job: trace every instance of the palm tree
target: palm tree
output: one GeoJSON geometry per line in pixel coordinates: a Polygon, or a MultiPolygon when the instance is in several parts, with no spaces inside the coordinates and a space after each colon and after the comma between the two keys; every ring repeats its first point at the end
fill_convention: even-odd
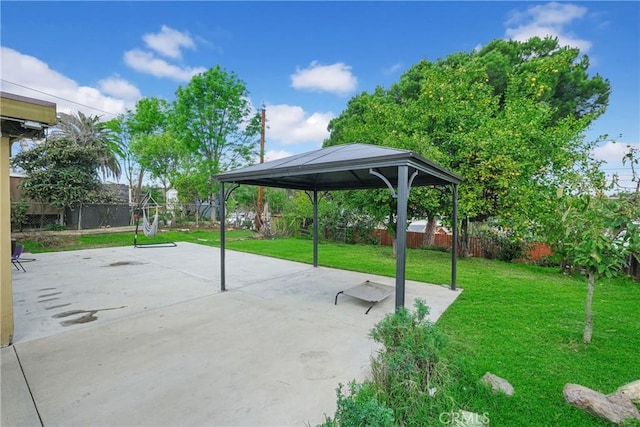
{"type": "Polygon", "coordinates": [[[105,122],[101,122],[99,116],[86,115],[80,111],[70,114],[63,113],[59,113],[56,128],[50,137],[65,139],[78,145],[94,147],[97,155],[100,161],[100,171],[104,179],[110,176],[119,179],[121,172],[121,167],[117,159],[122,156],[122,149],[118,140],[106,126],[105,122]]]}

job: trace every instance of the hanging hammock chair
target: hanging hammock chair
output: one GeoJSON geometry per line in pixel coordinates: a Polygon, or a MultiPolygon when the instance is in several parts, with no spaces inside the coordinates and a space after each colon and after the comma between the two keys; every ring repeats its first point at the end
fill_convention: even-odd
{"type": "Polygon", "coordinates": [[[158,209],[156,208],[155,215],[151,224],[149,221],[148,209],[143,209],[143,231],[146,237],[153,237],[157,234],[158,228],[158,209]]]}
{"type": "MultiPolygon", "coordinates": [[[[136,209],[136,212],[142,212],[142,230],[145,236],[151,238],[155,237],[158,232],[159,222],[159,206],[151,196],[148,193],[136,209]],[[150,222],[150,209],[155,207],[155,214],[150,222]]],[[[139,218],[137,213],[135,217],[136,221],[136,227],[134,237],[134,248],[155,247],[174,247],[178,245],[174,242],[141,243],[138,243],[139,218]]]]}

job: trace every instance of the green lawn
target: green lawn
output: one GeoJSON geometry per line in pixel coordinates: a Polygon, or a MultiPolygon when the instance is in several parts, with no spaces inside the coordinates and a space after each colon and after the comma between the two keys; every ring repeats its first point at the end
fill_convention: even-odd
{"type": "MultiPolygon", "coordinates": [[[[102,247],[123,246],[132,246],[134,241],[134,232],[124,232],[74,235],[70,234],[45,232],[43,233],[28,233],[18,239],[20,244],[24,244],[27,252],[35,253],[74,250],[102,247]]],[[[205,229],[190,230],[186,229],[184,231],[174,230],[162,231],[153,238],[148,238],[141,231],[138,235],[138,244],[150,243],[175,242],[188,242],[212,246],[219,246],[219,232],[205,229]]],[[[227,241],[231,242],[235,240],[249,238],[254,235],[251,231],[243,230],[227,232],[227,241]]]]}
{"type": "MultiPolygon", "coordinates": [[[[453,340],[449,350],[452,357],[462,353],[470,370],[479,378],[488,371],[508,379],[517,391],[513,397],[476,401],[476,408],[468,408],[480,413],[487,412],[493,426],[595,426],[608,424],[569,406],[563,399],[562,391],[565,383],[577,383],[605,393],[613,392],[617,387],[640,378],[640,284],[624,279],[602,281],[597,284],[594,296],[594,334],[591,345],[582,344],[586,279],[560,274],[559,269],[481,259],[463,259],[458,261],[458,285],[465,290],[437,323],[453,340]]],[[[390,276],[395,276],[395,261],[390,247],[348,245],[325,243],[319,245],[319,264],[326,266],[390,276]]],[[[408,250],[406,279],[434,283],[449,283],[451,254],[424,250],[408,250]]],[[[312,244],[309,240],[284,239],[280,240],[246,240],[228,243],[229,248],[311,263],[312,257],[312,244]]]]}
{"type": "MultiPolygon", "coordinates": [[[[565,383],[578,383],[605,393],[613,392],[617,387],[640,378],[640,284],[624,279],[600,281],[596,286],[593,303],[594,317],[594,332],[592,342],[589,346],[582,343],[586,281],[583,277],[562,275],[557,268],[552,268],[479,259],[463,259],[458,262],[458,285],[465,290],[437,323],[453,340],[448,351],[453,358],[462,355],[469,370],[479,379],[487,370],[512,382],[516,392],[513,397],[484,400],[479,395],[470,411],[487,412],[493,426],[598,426],[607,424],[568,405],[563,401],[562,390],[565,383]]],[[[320,265],[389,276],[395,275],[395,261],[390,247],[321,243],[319,249],[320,265]]],[[[312,241],[303,239],[255,240],[247,231],[229,232],[227,248],[309,263],[312,259],[312,241]]],[[[448,283],[450,278],[450,253],[422,250],[408,250],[406,279],[432,283],[448,283]]],[[[88,235],[80,237],[69,245],[69,249],[132,244],[132,235],[88,235]]],[[[170,231],[162,235],[163,239],[219,246],[219,232],[203,231],[180,232],[170,231]]],[[[34,252],[42,250],[27,240],[26,247],[34,252]]]]}

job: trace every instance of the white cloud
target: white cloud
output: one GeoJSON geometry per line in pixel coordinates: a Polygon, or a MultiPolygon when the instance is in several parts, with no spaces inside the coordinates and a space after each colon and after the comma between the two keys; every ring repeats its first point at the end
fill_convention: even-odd
{"type": "Polygon", "coordinates": [[[629,146],[635,147],[636,149],[640,150],[640,143],[624,143],[609,141],[604,144],[595,148],[593,152],[594,157],[598,160],[604,161],[608,163],[621,163],[624,156],[629,150],[629,146]]]}
{"type": "Polygon", "coordinates": [[[587,9],[584,7],[566,3],[551,2],[546,4],[533,6],[523,12],[516,11],[506,23],[508,25],[521,23],[530,19],[542,25],[560,25],[569,23],[575,19],[583,17],[586,13],[587,9]]]}
{"type": "Polygon", "coordinates": [[[593,150],[593,154],[596,159],[606,162],[602,167],[609,179],[612,179],[613,175],[617,175],[618,185],[621,189],[634,189],[636,185],[632,180],[632,172],[629,164],[623,165],[622,160],[625,155],[629,150],[630,146],[640,150],[640,142],[636,143],[629,143],[608,141],[604,144],[597,147],[593,150]]]}
{"type": "Polygon", "coordinates": [[[114,117],[104,112],[115,114],[123,113],[127,108],[131,108],[135,105],[136,97],[139,91],[135,86],[123,79],[119,79],[121,88],[127,87],[128,96],[119,96],[109,82],[104,89],[101,82],[98,88],[82,85],[70,78],[50,68],[48,64],[35,57],[23,54],[15,50],[5,47],[0,47],[0,74],[4,81],[0,82],[0,90],[15,94],[56,103],[58,112],[74,112],[81,111],[86,114],[102,116],[106,119],[114,117]],[[108,90],[112,87],[113,91],[108,90]]]}
{"type": "Polygon", "coordinates": [[[278,105],[270,105],[266,106],[266,113],[268,129],[266,131],[266,136],[268,140],[274,140],[284,144],[293,144],[309,142],[315,143],[319,147],[322,143],[329,135],[327,128],[329,122],[334,116],[332,112],[320,113],[317,112],[310,115],[303,110],[300,106],[294,106],[283,104],[278,105]]]}
{"type": "Polygon", "coordinates": [[[396,63],[387,68],[386,67],[383,71],[383,74],[388,75],[394,74],[396,72],[402,68],[402,63],[396,63]]]}
{"type": "Polygon", "coordinates": [[[187,32],[181,32],[164,25],[162,25],[160,33],[149,33],[143,35],[143,40],[149,48],[162,55],[174,59],[181,59],[182,55],[182,48],[195,49],[196,47],[195,42],[187,32]]]}
{"type": "Polygon", "coordinates": [[[578,38],[570,33],[566,27],[576,20],[583,18],[587,12],[587,8],[568,3],[551,2],[550,3],[533,6],[523,11],[515,11],[505,24],[507,27],[505,34],[507,38],[519,41],[525,41],[535,36],[542,38],[548,36],[557,37],[561,46],[567,46],[576,47],[580,49],[582,53],[587,53],[590,49],[592,45],[590,41],[578,38]]]}
{"type": "Polygon", "coordinates": [[[119,77],[113,76],[98,82],[99,89],[106,94],[125,99],[136,101],[143,97],[140,90],[135,86],[126,80],[119,77]]]}
{"type": "Polygon", "coordinates": [[[313,91],[334,93],[340,95],[346,95],[354,91],[357,86],[357,78],[351,73],[351,67],[343,63],[337,63],[330,65],[320,65],[317,61],[313,61],[308,68],[304,69],[297,68],[295,73],[291,75],[292,87],[296,89],[305,89],[313,91]]]}
{"type": "Polygon", "coordinates": [[[162,78],[169,78],[178,81],[189,81],[195,75],[207,70],[203,67],[182,67],[169,63],[163,59],[156,57],[153,53],[143,51],[139,49],[133,49],[124,53],[124,62],[130,67],[137,71],[162,78]]]}

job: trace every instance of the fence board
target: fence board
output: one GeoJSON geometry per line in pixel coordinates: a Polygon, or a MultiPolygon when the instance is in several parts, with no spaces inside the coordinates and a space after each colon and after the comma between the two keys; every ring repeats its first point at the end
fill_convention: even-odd
{"type": "MultiPolygon", "coordinates": [[[[485,258],[489,257],[493,245],[490,239],[475,237],[471,237],[469,251],[472,256],[485,258]]],[[[548,245],[541,243],[532,244],[527,253],[527,259],[535,261],[552,254],[552,250],[548,245]]],[[[423,247],[424,233],[411,232],[407,232],[407,248],[417,249],[423,247]]],[[[441,248],[445,248],[450,251],[452,246],[452,235],[444,234],[436,234],[434,237],[434,247],[441,248]]],[[[376,229],[373,236],[378,239],[381,245],[388,246],[392,246],[392,240],[387,230],[376,229]]],[[[461,247],[461,240],[459,237],[458,245],[459,251],[461,247]]]]}

